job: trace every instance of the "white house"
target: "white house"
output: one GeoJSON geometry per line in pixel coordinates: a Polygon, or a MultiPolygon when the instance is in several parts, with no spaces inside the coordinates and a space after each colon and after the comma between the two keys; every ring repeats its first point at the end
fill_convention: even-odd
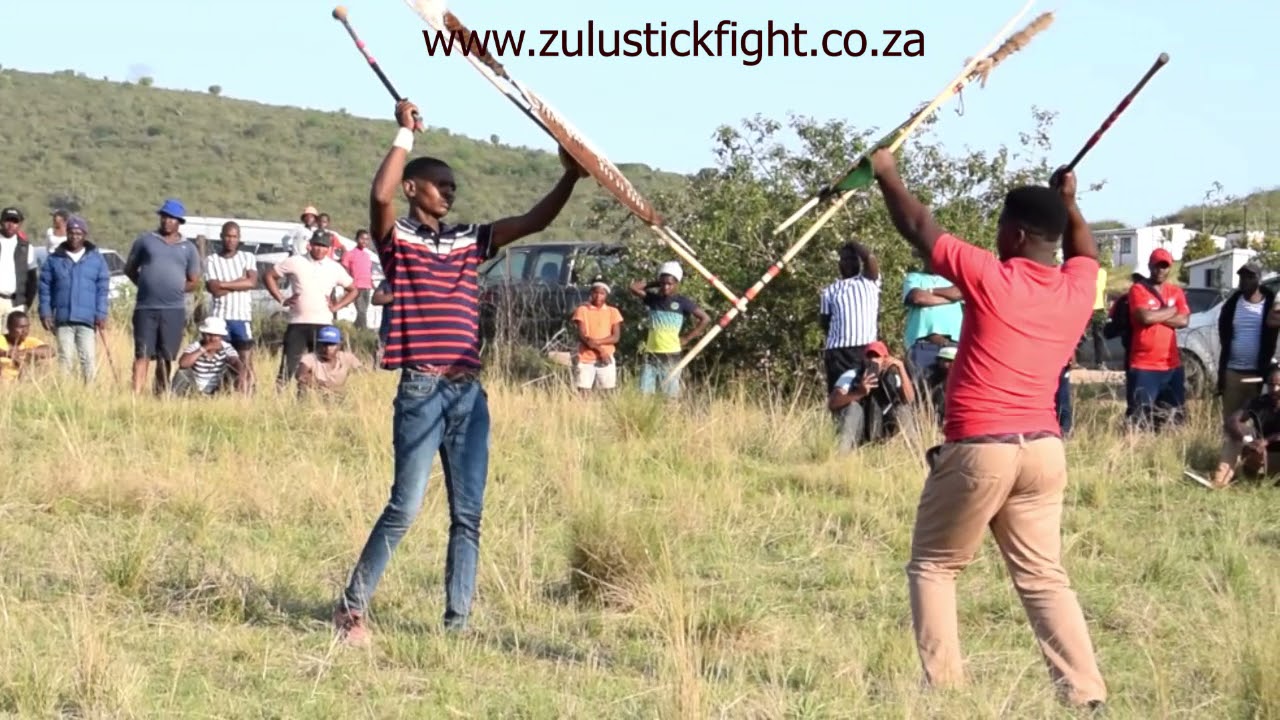
{"type": "Polygon", "coordinates": [[[1208,257],[1188,262],[1183,265],[1188,274],[1187,288],[1208,288],[1215,289],[1236,287],[1238,283],[1237,273],[1241,267],[1256,256],[1256,250],[1241,248],[1234,248],[1220,252],[1208,257]]]}
{"type": "MultiPolygon", "coordinates": [[[[1187,244],[1197,235],[1199,231],[1186,227],[1183,223],[1169,224],[1109,230],[1098,230],[1093,233],[1099,244],[1110,243],[1113,267],[1128,267],[1140,270],[1145,268],[1150,255],[1155,249],[1162,247],[1168,250],[1176,261],[1180,260],[1187,244]]],[[[1226,246],[1225,238],[1213,236],[1215,248],[1221,249],[1226,246]]]]}

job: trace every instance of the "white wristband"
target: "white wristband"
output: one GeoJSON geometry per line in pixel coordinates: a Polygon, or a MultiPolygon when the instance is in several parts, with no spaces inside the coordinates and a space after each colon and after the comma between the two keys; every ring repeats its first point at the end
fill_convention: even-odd
{"type": "Polygon", "coordinates": [[[1253,442],[1254,439],[1252,435],[1244,435],[1242,439],[1244,443],[1249,443],[1253,442]]]}
{"type": "Polygon", "coordinates": [[[413,131],[407,128],[400,127],[393,143],[393,147],[402,148],[407,152],[412,150],[414,141],[413,131]]]}

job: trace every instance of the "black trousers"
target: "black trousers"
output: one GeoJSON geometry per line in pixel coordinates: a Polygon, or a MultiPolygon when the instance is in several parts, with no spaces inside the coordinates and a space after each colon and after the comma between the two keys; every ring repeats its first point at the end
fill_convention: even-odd
{"type": "Polygon", "coordinates": [[[862,367],[866,361],[866,345],[854,346],[828,349],[824,350],[824,361],[826,373],[827,385],[826,389],[828,394],[833,390],[840,375],[849,370],[862,367]]]}
{"type": "Polygon", "coordinates": [[[283,387],[293,380],[297,372],[301,358],[304,354],[315,351],[317,345],[316,340],[318,332],[325,325],[293,323],[288,325],[284,335],[280,370],[277,377],[277,385],[283,387]]]}

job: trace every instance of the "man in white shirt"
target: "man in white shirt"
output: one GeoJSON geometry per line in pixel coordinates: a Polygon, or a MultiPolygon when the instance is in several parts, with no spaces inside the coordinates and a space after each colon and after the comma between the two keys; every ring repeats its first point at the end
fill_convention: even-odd
{"type": "Polygon", "coordinates": [[[272,297],[289,311],[290,319],[284,336],[282,361],[277,380],[278,389],[282,390],[296,375],[301,357],[306,353],[315,351],[319,330],[333,323],[335,313],[355,300],[358,293],[353,279],[340,264],[328,257],[333,240],[331,234],[317,230],[308,243],[308,254],[291,256],[277,264],[267,273],[264,284],[272,297]],[[278,284],[281,278],[287,278],[294,293],[286,299],[278,284]],[[332,298],[335,287],[345,288],[345,294],[335,302],[332,298]]]}
{"type": "Polygon", "coordinates": [[[37,259],[34,247],[22,232],[21,227],[24,220],[24,214],[14,206],[0,210],[0,323],[4,322],[10,312],[17,310],[24,310],[34,302],[38,287],[37,259]]]}
{"type": "Polygon", "coordinates": [[[58,209],[51,214],[52,222],[52,226],[46,232],[46,238],[47,250],[50,254],[64,242],[68,239],[67,226],[69,218],[69,214],[66,210],[58,209]]]}
{"type": "Polygon", "coordinates": [[[321,229],[318,223],[318,210],[313,206],[307,206],[302,211],[300,217],[301,227],[285,235],[282,241],[285,251],[293,255],[306,255],[309,240],[316,231],[321,229]]]}
{"type": "Polygon", "coordinates": [[[834,389],[837,379],[847,371],[863,366],[867,347],[878,339],[878,319],[881,284],[879,262],[868,248],[856,242],[848,242],[839,249],[839,279],[823,289],[820,294],[819,322],[826,335],[824,354],[828,394],[834,389]]]}
{"type": "Polygon", "coordinates": [[[208,256],[205,261],[206,288],[211,296],[210,316],[224,320],[227,328],[227,340],[238,354],[248,374],[247,381],[251,388],[253,383],[252,350],[255,344],[252,328],[252,292],[258,285],[256,256],[240,249],[240,227],[233,221],[227,221],[221,228],[222,251],[208,256]]]}

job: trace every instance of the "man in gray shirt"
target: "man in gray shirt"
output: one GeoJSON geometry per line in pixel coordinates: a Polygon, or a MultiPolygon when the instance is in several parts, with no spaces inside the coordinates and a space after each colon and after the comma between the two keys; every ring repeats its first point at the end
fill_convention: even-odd
{"type": "Polygon", "coordinates": [[[185,223],[185,207],[177,199],[167,199],[157,213],[160,217],[159,229],[144,233],[136,238],[130,250],[126,264],[125,273],[137,287],[137,298],[132,321],[135,349],[133,372],[133,392],[141,394],[152,359],[157,362],[154,389],[157,396],[168,389],[173,363],[182,347],[187,316],[186,294],[196,290],[202,274],[201,265],[195,246],[181,235],[180,226],[185,223]]]}

